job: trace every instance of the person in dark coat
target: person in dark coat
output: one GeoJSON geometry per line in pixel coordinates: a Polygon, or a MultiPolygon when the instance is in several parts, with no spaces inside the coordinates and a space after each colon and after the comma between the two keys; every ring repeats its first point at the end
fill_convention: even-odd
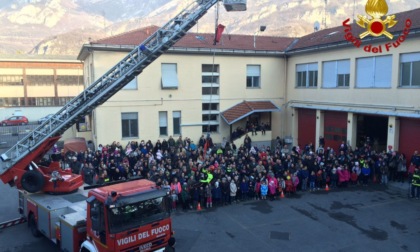
{"type": "Polygon", "coordinates": [[[219,182],[217,181],[216,180],[215,185],[213,189],[213,197],[215,206],[219,206],[221,202],[222,194],[222,190],[220,186],[219,187],[219,182]]]}
{"type": "Polygon", "coordinates": [[[229,202],[230,185],[229,182],[228,183],[224,177],[222,180],[221,186],[222,196],[222,203],[223,205],[227,205],[229,202]]]}
{"type": "Polygon", "coordinates": [[[243,178],[241,183],[240,184],[241,200],[247,200],[248,198],[249,187],[249,183],[247,182],[245,178],[243,178]]]}

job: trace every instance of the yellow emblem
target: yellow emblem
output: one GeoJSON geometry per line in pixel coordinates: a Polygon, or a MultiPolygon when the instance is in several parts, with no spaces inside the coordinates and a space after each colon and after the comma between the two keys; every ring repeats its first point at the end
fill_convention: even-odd
{"type": "Polygon", "coordinates": [[[384,35],[390,39],[393,39],[393,35],[387,31],[387,28],[390,28],[396,25],[398,21],[395,20],[395,15],[386,16],[385,20],[382,20],[382,17],[388,13],[388,6],[385,0],[368,0],[366,5],[365,10],[368,15],[373,18],[369,18],[365,16],[359,15],[358,16],[357,24],[361,27],[368,30],[360,34],[361,39],[369,35],[377,37],[384,35]]]}

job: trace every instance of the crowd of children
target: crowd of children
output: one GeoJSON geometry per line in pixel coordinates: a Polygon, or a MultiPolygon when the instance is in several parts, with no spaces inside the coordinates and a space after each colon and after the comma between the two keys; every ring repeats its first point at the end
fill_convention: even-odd
{"type": "Polygon", "coordinates": [[[215,146],[209,134],[207,137],[201,136],[197,145],[190,139],[179,136],[177,140],[172,138],[154,143],[150,141],[130,142],[124,146],[115,142],[105,146],[100,145],[98,150],[75,153],[71,158],[70,168],[81,167],[76,171],[81,173],[87,183],[104,183],[108,181],[124,180],[134,176],[140,176],[154,181],[160,186],[171,191],[172,209],[196,209],[199,205],[207,208],[230,204],[245,200],[271,200],[300,191],[312,191],[324,189],[328,186],[333,189],[350,185],[361,185],[366,186],[370,183],[388,183],[389,179],[402,182],[414,172],[414,167],[420,166],[420,155],[414,153],[408,164],[404,155],[391,150],[380,152],[373,151],[368,143],[359,148],[352,148],[344,143],[335,149],[321,145],[315,150],[311,143],[301,149],[298,145],[290,148],[279,139],[273,149],[267,146],[256,147],[248,136],[243,144],[237,148],[228,142],[215,146]]]}

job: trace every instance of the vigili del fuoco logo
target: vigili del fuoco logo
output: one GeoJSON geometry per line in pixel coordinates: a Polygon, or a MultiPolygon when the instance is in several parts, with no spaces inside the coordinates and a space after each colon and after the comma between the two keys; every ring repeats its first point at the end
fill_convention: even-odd
{"type": "MultiPolygon", "coordinates": [[[[365,10],[368,16],[358,15],[358,19],[356,21],[357,25],[367,30],[357,36],[353,35],[352,32],[351,25],[349,24],[350,18],[346,19],[343,23],[343,27],[345,28],[345,39],[353,44],[355,47],[360,48],[362,45],[362,39],[368,36],[378,37],[383,36],[387,37],[389,40],[393,40],[394,37],[387,29],[394,27],[398,22],[395,15],[386,15],[388,12],[388,6],[385,0],[368,0],[365,7],[365,10]]],[[[400,36],[396,40],[375,46],[371,44],[363,46],[364,51],[374,53],[389,52],[393,48],[399,47],[405,40],[410,31],[412,23],[410,19],[406,19],[405,22],[405,26],[400,36]]]]}

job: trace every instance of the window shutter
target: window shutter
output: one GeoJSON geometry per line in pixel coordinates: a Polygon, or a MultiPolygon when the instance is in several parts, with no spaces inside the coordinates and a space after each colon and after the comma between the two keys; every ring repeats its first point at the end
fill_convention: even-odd
{"type": "Polygon", "coordinates": [[[367,57],[369,58],[361,58],[357,59],[356,64],[356,83],[357,87],[373,87],[374,82],[374,78],[373,74],[374,70],[374,62],[372,57],[367,57]]]}
{"type": "Polygon", "coordinates": [[[350,72],[350,60],[339,60],[341,61],[337,61],[337,74],[349,74],[350,72]]]}
{"type": "Polygon", "coordinates": [[[162,75],[162,88],[178,88],[179,82],[178,84],[177,71],[177,65],[175,64],[163,64],[161,65],[162,75]]]}
{"type": "Polygon", "coordinates": [[[385,56],[375,57],[375,81],[374,86],[377,87],[391,87],[392,64],[392,55],[389,55],[385,56]]]}
{"type": "Polygon", "coordinates": [[[159,112],[159,126],[162,127],[167,127],[167,113],[165,112],[161,112],[163,111],[159,112]]]}
{"type": "Polygon", "coordinates": [[[247,68],[247,76],[260,76],[260,66],[256,65],[248,65],[247,68]]]}
{"type": "Polygon", "coordinates": [[[332,88],[337,86],[337,82],[336,65],[336,61],[331,61],[327,62],[324,62],[323,65],[323,87],[326,88],[332,88]]]}
{"type": "Polygon", "coordinates": [[[401,63],[412,62],[416,61],[420,61],[420,53],[409,53],[405,54],[402,54],[401,57],[401,63]]]}

